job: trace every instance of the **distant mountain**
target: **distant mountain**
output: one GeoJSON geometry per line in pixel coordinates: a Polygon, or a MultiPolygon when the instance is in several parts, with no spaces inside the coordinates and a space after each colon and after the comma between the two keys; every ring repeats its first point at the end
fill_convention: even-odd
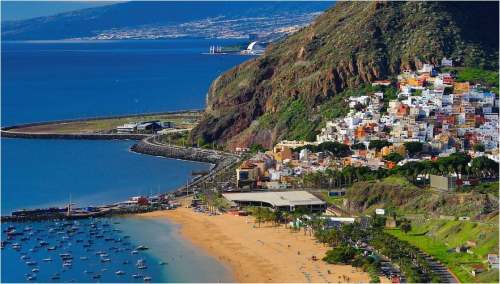
{"type": "Polygon", "coordinates": [[[289,27],[296,28],[306,25],[318,14],[333,5],[333,2],[183,2],[138,2],[134,1],[93,8],[84,9],[50,16],[18,21],[8,21],[2,23],[2,40],[45,40],[78,38],[97,39],[156,38],[183,37],[235,38],[246,36],[250,33],[264,33],[268,34],[277,32],[287,33],[289,27]]]}
{"type": "Polygon", "coordinates": [[[329,117],[339,116],[346,107],[341,95],[347,95],[346,90],[354,90],[378,79],[387,79],[400,73],[403,69],[421,67],[421,63],[438,63],[444,57],[452,58],[457,63],[467,66],[476,66],[498,70],[499,2],[404,2],[340,2],[317,18],[314,23],[283,40],[269,46],[264,55],[235,67],[214,80],[209,90],[205,114],[200,124],[191,132],[191,141],[195,143],[225,143],[230,148],[246,146],[256,143],[268,147],[283,139],[314,139],[315,133],[329,117]]]}

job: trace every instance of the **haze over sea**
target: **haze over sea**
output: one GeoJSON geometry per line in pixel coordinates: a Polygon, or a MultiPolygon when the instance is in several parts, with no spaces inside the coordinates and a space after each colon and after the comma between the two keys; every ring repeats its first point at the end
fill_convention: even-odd
{"type": "MultiPolygon", "coordinates": [[[[210,83],[222,72],[250,58],[236,55],[211,56],[202,54],[212,44],[232,44],[238,41],[189,40],[85,42],[2,42],[2,126],[24,123],[49,120],[200,108],[204,107],[205,96],[210,83]]],[[[2,139],[2,215],[16,209],[67,204],[70,192],[77,206],[96,205],[124,200],[131,196],[171,190],[186,182],[192,171],[207,168],[205,164],[174,160],[135,154],[128,151],[133,142],[125,141],[86,141],[2,139]]],[[[179,254],[186,253],[186,259],[176,267],[175,261],[168,267],[150,267],[150,274],[155,276],[154,281],[216,281],[230,278],[226,276],[213,278],[206,276],[212,273],[229,275],[224,267],[202,253],[195,250],[175,237],[176,228],[165,222],[159,224],[151,221],[127,219],[120,222],[121,228],[132,236],[132,240],[143,240],[157,254],[148,253],[147,258],[160,259],[171,249],[179,254]],[[176,273],[171,271],[185,271],[190,260],[209,269],[204,274],[176,273]],[[163,232],[162,239],[145,238],[146,230],[149,236],[163,232]],[[144,230],[136,230],[139,225],[144,230]]],[[[16,253],[5,250],[2,256],[2,280],[7,281],[25,281],[23,270],[30,271],[16,253]],[[21,264],[23,268],[13,274],[11,268],[21,264]]],[[[81,273],[72,273],[70,278],[79,282],[91,280],[81,273]]],[[[106,281],[132,281],[113,277],[115,271],[109,271],[111,276],[102,279],[106,281]]],[[[46,267],[50,273],[57,268],[46,267]]],[[[38,281],[50,281],[39,277],[38,281]]]]}

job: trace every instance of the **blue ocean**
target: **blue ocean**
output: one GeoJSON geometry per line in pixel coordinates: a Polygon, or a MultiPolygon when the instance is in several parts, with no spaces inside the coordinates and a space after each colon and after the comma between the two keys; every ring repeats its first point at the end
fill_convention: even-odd
{"type": "MultiPolygon", "coordinates": [[[[2,116],[2,126],[39,121],[200,108],[204,107],[206,93],[212,80],[224,71],[250,58],[237,55],[206,55],[210,44],[233,45],[240,41],[186,40],[77,42],[2,42],[2,116]]],[[[67,281],[84,282],[142,282],[143,278],[132,276],[151,277],[153,282],[208,282],[231,281],[230,273],[224,266],[179,238],[177,232],[178,228],[164,220],[146,220],[134,218],[112,218],[96,221],[100,229],[108,234],[111,241],[95,240],[89,248],[83,246],[88,239],[84,238],[91,221],[82,221],[78,224],[54,224],[47,222],[28,224],[2,224],[2,240],[6,240],[9,225],[23,235],[2,248],[2,282],[25,282],[35,274],[38,282],[67,281]],[[65,229],[62,236],[48,232],[51,228],[57,231],[58,226],[73,226],[79,228],[77,233],[69,235],[65,229]],[[63,266],[59,255],[68,253],[74,257],[72,265],[63,266]],[[92,259],[102,260],[95,250],[109,254],[110,262],[87,262],[92,259]],[[136,262],[141,259],[148,264],[146,271],[136,271],[136,262]],[[131,250],[137,245],[145,245],[150,249],[131,255],[131,250]],[[40,245],[41,240],[57,248],[51,251],[40,245]],[[21,246],[17,251],[11,247],[16,241],[21,246]],[[121,246],[126,235],[126,245],[121,246]],[[21,244],[20,238],[27,238],[21,244]]],[[[70,197],[78,206],[95,205],[125,200],[132,196],[173,190],[191,178],[191,172],[208,168],[206,164],[182,161],[142,155],[129,152],[132,141],[91,141],[2,139],[1,163],[2,215],[17,209],[64,205],[70,197]]]]}

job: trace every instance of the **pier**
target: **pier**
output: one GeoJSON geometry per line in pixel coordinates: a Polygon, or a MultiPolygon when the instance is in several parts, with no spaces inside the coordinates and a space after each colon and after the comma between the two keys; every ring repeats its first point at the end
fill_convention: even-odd
{"type": "MultiPolygon", "coordinates": [[[[155,207],[141,206],[134,208],[121,208],[117,207],[113,208],[109,208],[109,206],[103,206],[102,208],[96,207],[98,211],[92,212],[81,212],[68,214],[65,212],[58,212],[56,211],[39,214],[39,211],[44,210],[49,210],[53,208],[44,209],[40,209],[24,210],[25,214],[21,214],[1,216],[1,222],[18,222],[35,221],[58,220],[73,220],[91,218],[105,217],[121,215],[134,214],[150,212],[158,210],[164,210],[168,208],[162,207],[155,207]]],[[[23,210],[15,212],[19,213],[24,211],[23,210]]]]}

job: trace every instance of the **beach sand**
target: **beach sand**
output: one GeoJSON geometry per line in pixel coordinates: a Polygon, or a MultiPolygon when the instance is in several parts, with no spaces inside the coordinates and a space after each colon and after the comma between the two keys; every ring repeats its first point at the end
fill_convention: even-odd
{"type": "MultiPolygon", "coordinates": [[[[328,282],[332,283],[345,282],[369,282],[369,275],[356,268],[346,265],[331,265],[321,260],[328,248],[322,244],[316,242],[314,238],[308,235],[304,235],[304,231],[292,232],[283,226],[277,227],[270,224],[261,224],[260,229],[251,217],[235,216],[228,214],[213,216],[195,212],[189,208],[178,208],[174,210],[152,212],[138,215],[149,218],[167,218],[174,223],[180,224],[182,236],[218,259],[232,270],[234,274],[235,281],[242,282],[328,282]],[[314,261],[310,258],[314,255],[320,260],[314,261]]],[[[389,280],[381,277],[381,282],[389,282],[389,280]]]]}

